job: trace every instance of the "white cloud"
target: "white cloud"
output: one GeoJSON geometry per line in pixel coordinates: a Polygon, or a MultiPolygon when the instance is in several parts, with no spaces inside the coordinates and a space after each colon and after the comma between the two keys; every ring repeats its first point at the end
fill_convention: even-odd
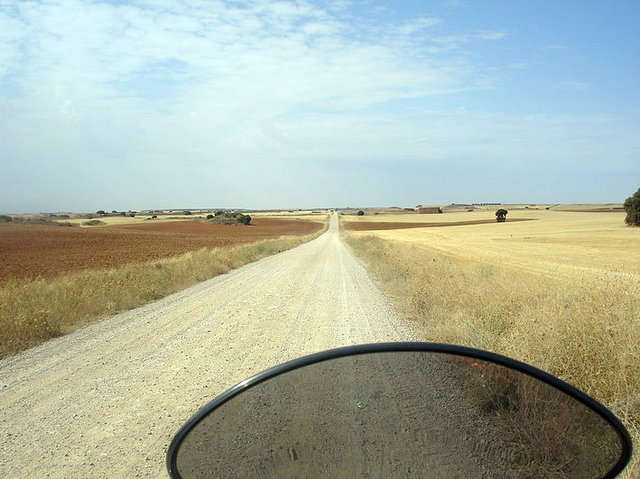
{"type": "MultiPolygon", "coordinates": [[[[175,97],[183,105],[193,102],[200,108],[222,109],[226,115],[237,116],[249,109],[264,115],[278,114],[300,104],[337,109],[361,108],[396,98],[421,96],[468,87],[473,72],[471,66],[454,61],[415,61],[414,51],[379,41],[374,37],[354,42],[344,34],[354,27],[305,2],[251,2],[244,8],[229,7],[221,3],[192,2],[187,9],[181,3],[166,1],[161,9],[148,10],[131,5],[117,6],[66,0],[59,3],[25,4],[20,9],[26,25],[5,50],[23,49],[27,67],[20,80],[27,93],[24,98],[57,104],[62,111],[105,109],[117,98],[132,102],[134,111],[142,106],[134,91],[119,90],[131,78],[143,82],[145,74],[160,64],[179,62],[186,67],[177,74],[181,81],[174,81],[175,97]]],[[[406,37],[436,21],[426,18],[398,28],[406,37]]],[[[174,107],[158,101],[147,105],[151,112],[174,107]]]]}

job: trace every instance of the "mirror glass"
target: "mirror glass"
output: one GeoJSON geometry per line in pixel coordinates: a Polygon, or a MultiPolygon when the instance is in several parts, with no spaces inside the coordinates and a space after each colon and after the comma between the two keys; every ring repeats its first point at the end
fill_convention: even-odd
{"type": "Polygon", "coordinates": [[[605,476],[620,458],[623,448],[619,432],[597,413],[568,395],[526,374],[489,362],[446,353],[395,351],[341,357],[312,364],[277,376],[249,388],[216,408],[191,430],[177,450],[176,468],[182,477],[345,477],[420,477],[443,478],[497,477],[593,478],[605,476]]]}

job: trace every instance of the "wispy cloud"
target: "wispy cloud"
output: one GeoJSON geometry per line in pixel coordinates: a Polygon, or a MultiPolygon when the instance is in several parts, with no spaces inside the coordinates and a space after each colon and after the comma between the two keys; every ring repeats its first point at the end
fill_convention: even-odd
{"type": "Polygon", "coordinates": [[[591,86],[588,82],[578,81],[564,81],[556,84],[556,88],[562,90],[584,91],[589,90],[591,86]]]}
{"type": "Polygon", "coordinates": [[[440,44],[452,46],[459,46],[477,40],[500,40],[507,36],[505,32],[480,31],[476,32],[472,32],[441,36],[432,38],[433,41],[440,44]]]}

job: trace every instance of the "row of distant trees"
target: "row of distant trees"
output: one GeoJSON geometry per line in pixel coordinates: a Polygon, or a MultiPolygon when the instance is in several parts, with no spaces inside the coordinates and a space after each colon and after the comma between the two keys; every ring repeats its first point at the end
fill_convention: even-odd
{"type": "Polygon", "coordinates": [[[95,213],[100,216],[127,216],[134,217],[138,213],[135,211],[127,211],[129,212],[112,210],[110,213],[104,210],[99,210],[95,213]]]}

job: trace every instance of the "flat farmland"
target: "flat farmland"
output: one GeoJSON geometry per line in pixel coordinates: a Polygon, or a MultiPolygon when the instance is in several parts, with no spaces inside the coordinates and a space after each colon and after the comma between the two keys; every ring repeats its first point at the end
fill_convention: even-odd
{"type": "Polygon", "coordinates": [[[206,224],[198,221],[175,221],[141,222],[130,224],[119,224],[86,228],[75,227],[6,225],[0,226],[0,282],[11,276],[17,279],[29,279],[38,277],[49,278],[80,270],[111,268],[131,263],[144,262],[178,255],[203,248],[228,247],[284,236],[302,236],[318,232],[323,226],[323,222],[302,221],[268,218],[255,218],[250,226],[234,226],[206,224]]]}
{"type": "Polygon", "coordinates": [[[387,240],[395,241],[442,253],[449,256],[503,266],[560,279],[581,280],[611,279],[615,277],[640,285],[640,230],[624,225],[624,212],[579,212],[536,210],[510,211],[506,223],[496,223],[493,211],[466,212],[434,215],[384,215],[359,217],[353,216],[343,217],[345,228],[351,230],[353,235],[372,235],[387,240]],[[431,229],[434,224],[441,227],[431,229]]]}

